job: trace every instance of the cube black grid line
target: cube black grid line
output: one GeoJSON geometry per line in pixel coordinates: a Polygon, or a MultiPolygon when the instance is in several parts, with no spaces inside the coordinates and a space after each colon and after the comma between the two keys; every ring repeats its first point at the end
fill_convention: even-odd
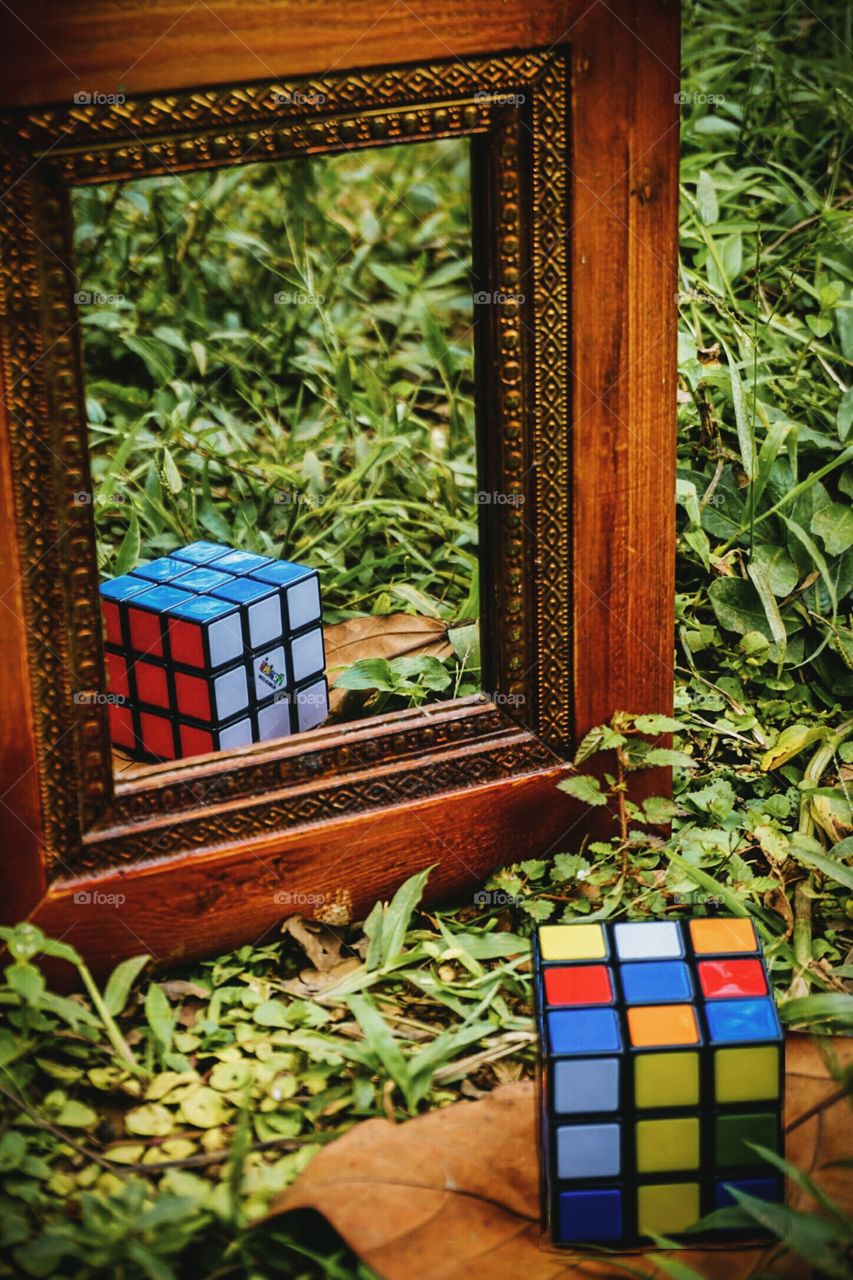
{"type": "MultiPolygon", "coordinates": [[[[693,920],[541,925],[533,941],[536,1008],[540,1047],[540,1147],[544,1225],[555,1246],[641,1247],[657,1235],[678,1239],[710,1211],[736,1203],[735,1189],[769,1201],[780,1201],[784,1190],[778,1172],[752,1149],[753,1142],[782,1154],[784,1043],[754,925],[746,918],[698,917],[693,920]]],[[[759,1231],[720,1230],[684,1236],[691,1241],[753,1238],[759,1231]]]]}
{"type": "Polygon", "coordinates": [[[319,578],[315,569],[200,540],[100,585],[106,668],[110,694],[109,721],[113,744],[136,758],[166,760],[233,748],[305,731],[323,723],[328,713],[328,684],[326,680],[319,578]]]}

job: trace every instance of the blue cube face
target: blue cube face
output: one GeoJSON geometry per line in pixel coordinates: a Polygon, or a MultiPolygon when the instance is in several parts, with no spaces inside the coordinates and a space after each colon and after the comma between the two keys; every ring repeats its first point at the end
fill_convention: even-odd
{"type": "Polygon", "coordinates": [[[157,559],[149,563],[137,566],[131,571],[132,576],[138,577],[147,580],[152,583],[167,583],[186,572],[187,566],[185,561],[170,556],[157,559]]]}
{"type": "Polygon", "coordinates": [[[693,986],[687,965],[682,961],[667,961],[637,962],[622,966],[620,972],[625,1000],[629,1003],[643,1004],[664,1003],[689,1000],[693,995],[693,986]]]}
{"type": "Polygon", "coordinates": [[[199,540],[179,549],[172,553],[174,557],[195,565],[204,565],[220,557],[232,549],[228,547],[203,540],[199,540]]]}
{"type": "Polygon", "coordinates": [[[148,581],[127,574],[112,579],[101,584],[99,590],[102,597],[107,600],[118,602],[128,599],[150,589],[151,585],[148,581]]]}

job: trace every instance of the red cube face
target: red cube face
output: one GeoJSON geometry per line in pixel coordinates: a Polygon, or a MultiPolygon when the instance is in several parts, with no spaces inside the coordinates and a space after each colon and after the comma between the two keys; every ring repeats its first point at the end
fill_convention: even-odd
{"type": "Polygon", "coordinates": [[[162,656],[163,652],[160,616],[156,613],[130,607],[128,611],[131,647],[137,652],[154,656],[162,656]]]}
{"type": "Polygon", "coordinates": [[[114,747],[118,748],[133,749],[136,745],[131,712],[128,708],[117,704],[109,704],[108,709],[108,717],[111,740],[114,747]]]}
{"type": "Polygon", "coordinates": [[[205,663],[203,640],[203,630],[201,626],[194,623],[176,620],[172,620],[169,625],[170,647],[172,660],[177,663],[194,667],[204,667],[205,663]]]}
{"type": "Polygon", "coordinates": [[[172,722],[168,718],[143,711],[140,715],[140,732],[142,740],[142,748],[146,753],[166,759],[174,759],[176,755],[172,722]]]}
{"type": "Polygon", "coordinates": [[[127,661],[123,656],[106,650],[105,656],[108,684],[110,692],[121,697],[130,698],[127,661]]]}
{"type": "Polygon", "coordinates": [[[546,967],[543,972],[543,977],[547,1002],[551,1005],[579,1005],[612,1003],[613,993],[609,970],[606,965],[571,965],[558,967],[546,967]]]}
{"type": "Polygon", "coordinates": [[[176,702],[179,713],[193,719],[206,720],[212,719],[210,688],[209,682],[201,678],[180,672],[175,672],[175,680],[176,702]]]}
{"type": "Polygon", "coordinates": [[[711,961],[700,961],[697,967],[703,995],[708,999],[735,997],[762,996],[767,994],[767,986],[762,962],[757,959],[722,959],[711,961]]]}
{"type": "Polygon", "coordinates": [[[181,750],[183,756],[190,756],[208,753],[214,750],[214,742],[213,735],[208,731],[188,725],[180,724],[180,732],[181,750]]]}
{"type": "Polygon", "coordinates": [[[101,603],[104,637],[106,641],[119,647],[123,645],[120,610],[117,604],[102,599],[101,603]]]}

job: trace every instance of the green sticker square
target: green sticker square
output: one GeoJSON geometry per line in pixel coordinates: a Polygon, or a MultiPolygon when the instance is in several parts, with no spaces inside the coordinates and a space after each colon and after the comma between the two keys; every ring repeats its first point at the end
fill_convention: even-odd
{"type": "Polygon", "coordinates": [[[700,1216],[700,1196],[698,1183],[675,1183],[655,1185],[639,1185],[637,1205],[639,1233],[645,1235],[668,1235],[682,1232],[693,1226],[700,1216]]]}
{"type": "Polygon", "coordinates": [[[638,1172],[645,1173],[698,1169],[700,1157],[700,1128],[698,1116],[680,1118],[645,1120],[636,1123],[636,1163],[638,1172]]]}
{"type": "Polygon", "coordinates": [[[715,1126],[715,1163],[718,1168],[736,1167],[761,1164],[761,1157],[745,1144],[751,1142],[775,1151],[779,1150],[779,1122],[775,1112],[753,1112],[717,1116],[715,1126]]]}
{"type": "Polygon", "coordinates": [[[714,1065],[715,1095],[717,1102],[726,1103],[775,1100],[779,1095],[779,1049],[775,1046],[767,1046],[721,1049],[716,1051],[714,1065]]]}
{"type": "Polygon", "coordinates": [[[668,1052],[664,1053],[641,1053],[634,1056],[634,1079],[635,1105],[639,1108],[652,1108],[697,1106],[699,1102],[700,1079],[699,1072],[699,1055],[693,1052],[668,1052]]]}

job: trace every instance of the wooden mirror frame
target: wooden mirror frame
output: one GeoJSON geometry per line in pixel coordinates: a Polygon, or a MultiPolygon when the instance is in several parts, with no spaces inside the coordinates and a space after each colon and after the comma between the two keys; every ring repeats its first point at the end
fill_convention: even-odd
{"type": "Polygon", "coordinates": [[[0,596],[5,612],[2,645],[3,912],[67,938],[99,968],[146,948],[162,963],[258,939],[292,910],[343,921],[430,863],[432,899],[471,888],[499,863],[552,850],[586,815],[554,789],[566,756],[583,731],[619,708],[664,712],[671,704],[674,430],[675,208],[677,185],[677,68],[671,64],[676,10],[644,1],[633,8],[659,12],[641,38],[598,3],[553,45],[313,74],[283,74],[269,81],[134,95],[116,104],[21,105],[27,90],[2,113],[2,321],[0,327],[4,413],[0,484],[10,518],[0,532],[0,596]],[[475,288],[517,299],[479,310],[476,329],[477,420],[480,487],[512,500],[480,506],[485,695],[326,728],[292,740],[153,767],[113,780],[104,707],[78,698],[103,682],[92,509],[73,497],[90,489],[68,192],[75,185],[447,137],[471,138],[475,288]]]}

